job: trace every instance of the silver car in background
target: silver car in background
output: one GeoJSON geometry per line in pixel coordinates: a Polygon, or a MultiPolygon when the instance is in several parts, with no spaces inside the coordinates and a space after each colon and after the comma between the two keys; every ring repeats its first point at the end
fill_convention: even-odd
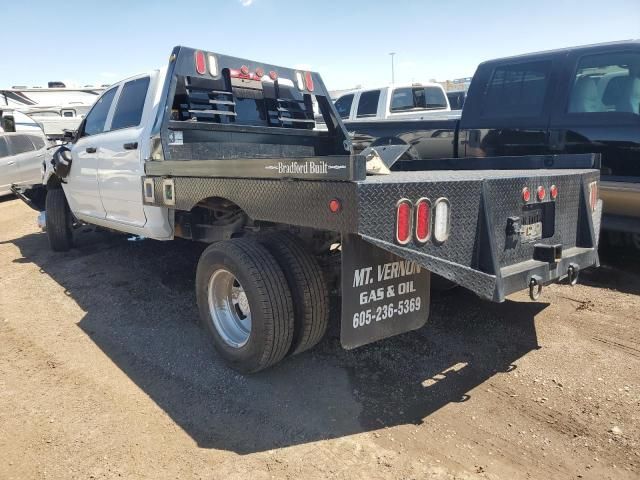
{"type": "Polygon", "coordinates": [[[49,145],[45,137],[37,132],[21,133],[6,133],[0,132],[0,196],[11,194],[11,185],[18,185],[27,186],[42,183],[42,164],[48,154],[47,149],[49,145]]]}

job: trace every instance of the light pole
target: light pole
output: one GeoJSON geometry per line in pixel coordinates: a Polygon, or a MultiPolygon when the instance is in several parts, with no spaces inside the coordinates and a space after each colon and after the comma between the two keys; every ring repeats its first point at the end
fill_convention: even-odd
{"type": "Polygon", "coordinates": [[[390,52],[389,54],[391,57],[391,68],[392,84],[396,83],[395,82],[394,67],[394,57],[396,53],[394,52],[390,52]]]}

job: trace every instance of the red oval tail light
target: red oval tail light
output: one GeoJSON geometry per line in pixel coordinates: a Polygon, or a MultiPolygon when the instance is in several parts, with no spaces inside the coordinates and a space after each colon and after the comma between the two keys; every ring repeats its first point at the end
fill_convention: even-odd
{"type": "Polygon", "coordinates": [[[411,237],[412,209],[412,205],[410,201],[406,199],[398,201],[396,215],[396,239],[397,243],[404,245],[408,243],[411,237]]]}
{"type": "Polygon", "coordinates": [[[429,200],[425,198],[421,198],[416,204],[415,209],[415,222],[416,226],[415,233],[416,241],[420,243],[425,243],[430,238],[431,232],[431,205],[429,200]]]}

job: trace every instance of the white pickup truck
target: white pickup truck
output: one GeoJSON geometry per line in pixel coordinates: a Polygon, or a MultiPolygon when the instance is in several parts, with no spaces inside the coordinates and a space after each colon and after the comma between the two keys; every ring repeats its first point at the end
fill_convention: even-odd
{"type": "Polygon", "coordinates": [[[447,96],[443,87],[436,83],[415,83],[411,84],[396,84],[379,88],[357,89],[344,94],[335,100],[335,107],[346,126],[351,122],[369,122],[394,119],[403,120],[422,119],[432,116],[437,112],[451,112],[451,110],[447,96]]]}
{"type": "Polygon", "coordinates": [[[340,342],[347,349],[422,327],[428,318],[431,271],[489,300],[500,302],[511,292],[526,289],[536,299],[544,284],[565,279],[575,283],[579,270],[598,264],[597,245],[601,207],[597,194],[598,172],[594,154],[484,158],[479,163],[457,158],[414,163],[414,172],[388,171],[383,175],[371,175],[377,156],[354,155],[349,137],[319,74],[185,47],[174,48],[167,68],[129,78],[109,87],[96,102],[67,146],[59,147],[46,169],[46,227],[51,247],[58,252],[72,248],[75,227],[88,224],[159,240],[182,238],[209,244],[199,259],[194,285],[201,321],[218,353],[235,369],[252,373],[314,346],[324,336],[329,320],[328,293],[341,295],[340,342]],[[325,125],[318,129],[313,106],[317,104],[325,125]]]}

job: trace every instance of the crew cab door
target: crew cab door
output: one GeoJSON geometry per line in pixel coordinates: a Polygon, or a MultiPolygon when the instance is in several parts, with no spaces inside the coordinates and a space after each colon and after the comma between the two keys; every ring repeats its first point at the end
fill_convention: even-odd
{"type": "Polygon", "coordinates": [[[471,157],[528,155],[549,153],[548,128],[551,108],[557,76],[556,70],[558,62],[555,56],[544,56],[483,63],[474,76],[463,111],[460,126],[460,137],[466,139],[466,145],[461,145],[460,155],[471,157]]]}
{"type": "Polygon", "coordinates": [[[106,91],[96,102],[82,123],[75,142],[71,147],[72,163],[70,172],[63,186],[70,207],[73,213],[96,218],[105,218],[106,212],[101,201],[98,182],[98,149],[107,134],[106,129],[107,121],[110,117],[114,99],[118,90],[118,85],[106,91]]]}
{"type": "Polygon", "coordinates": [[[124,82],[116,99],[114,112],[110,121],[108,132],[104,134],[100,144],[98,163],[98,180],[102,201],[106,214],[106,219],[135,226],[144,226],[146,222],[142,199],[141,180],[143,169],[141,150],[143,146],[142,135],[144,128],[143,114],[150,115],[149,108],[145,110],[146,99],[149,93],[150,75],[144,75],[124,82]]]}

